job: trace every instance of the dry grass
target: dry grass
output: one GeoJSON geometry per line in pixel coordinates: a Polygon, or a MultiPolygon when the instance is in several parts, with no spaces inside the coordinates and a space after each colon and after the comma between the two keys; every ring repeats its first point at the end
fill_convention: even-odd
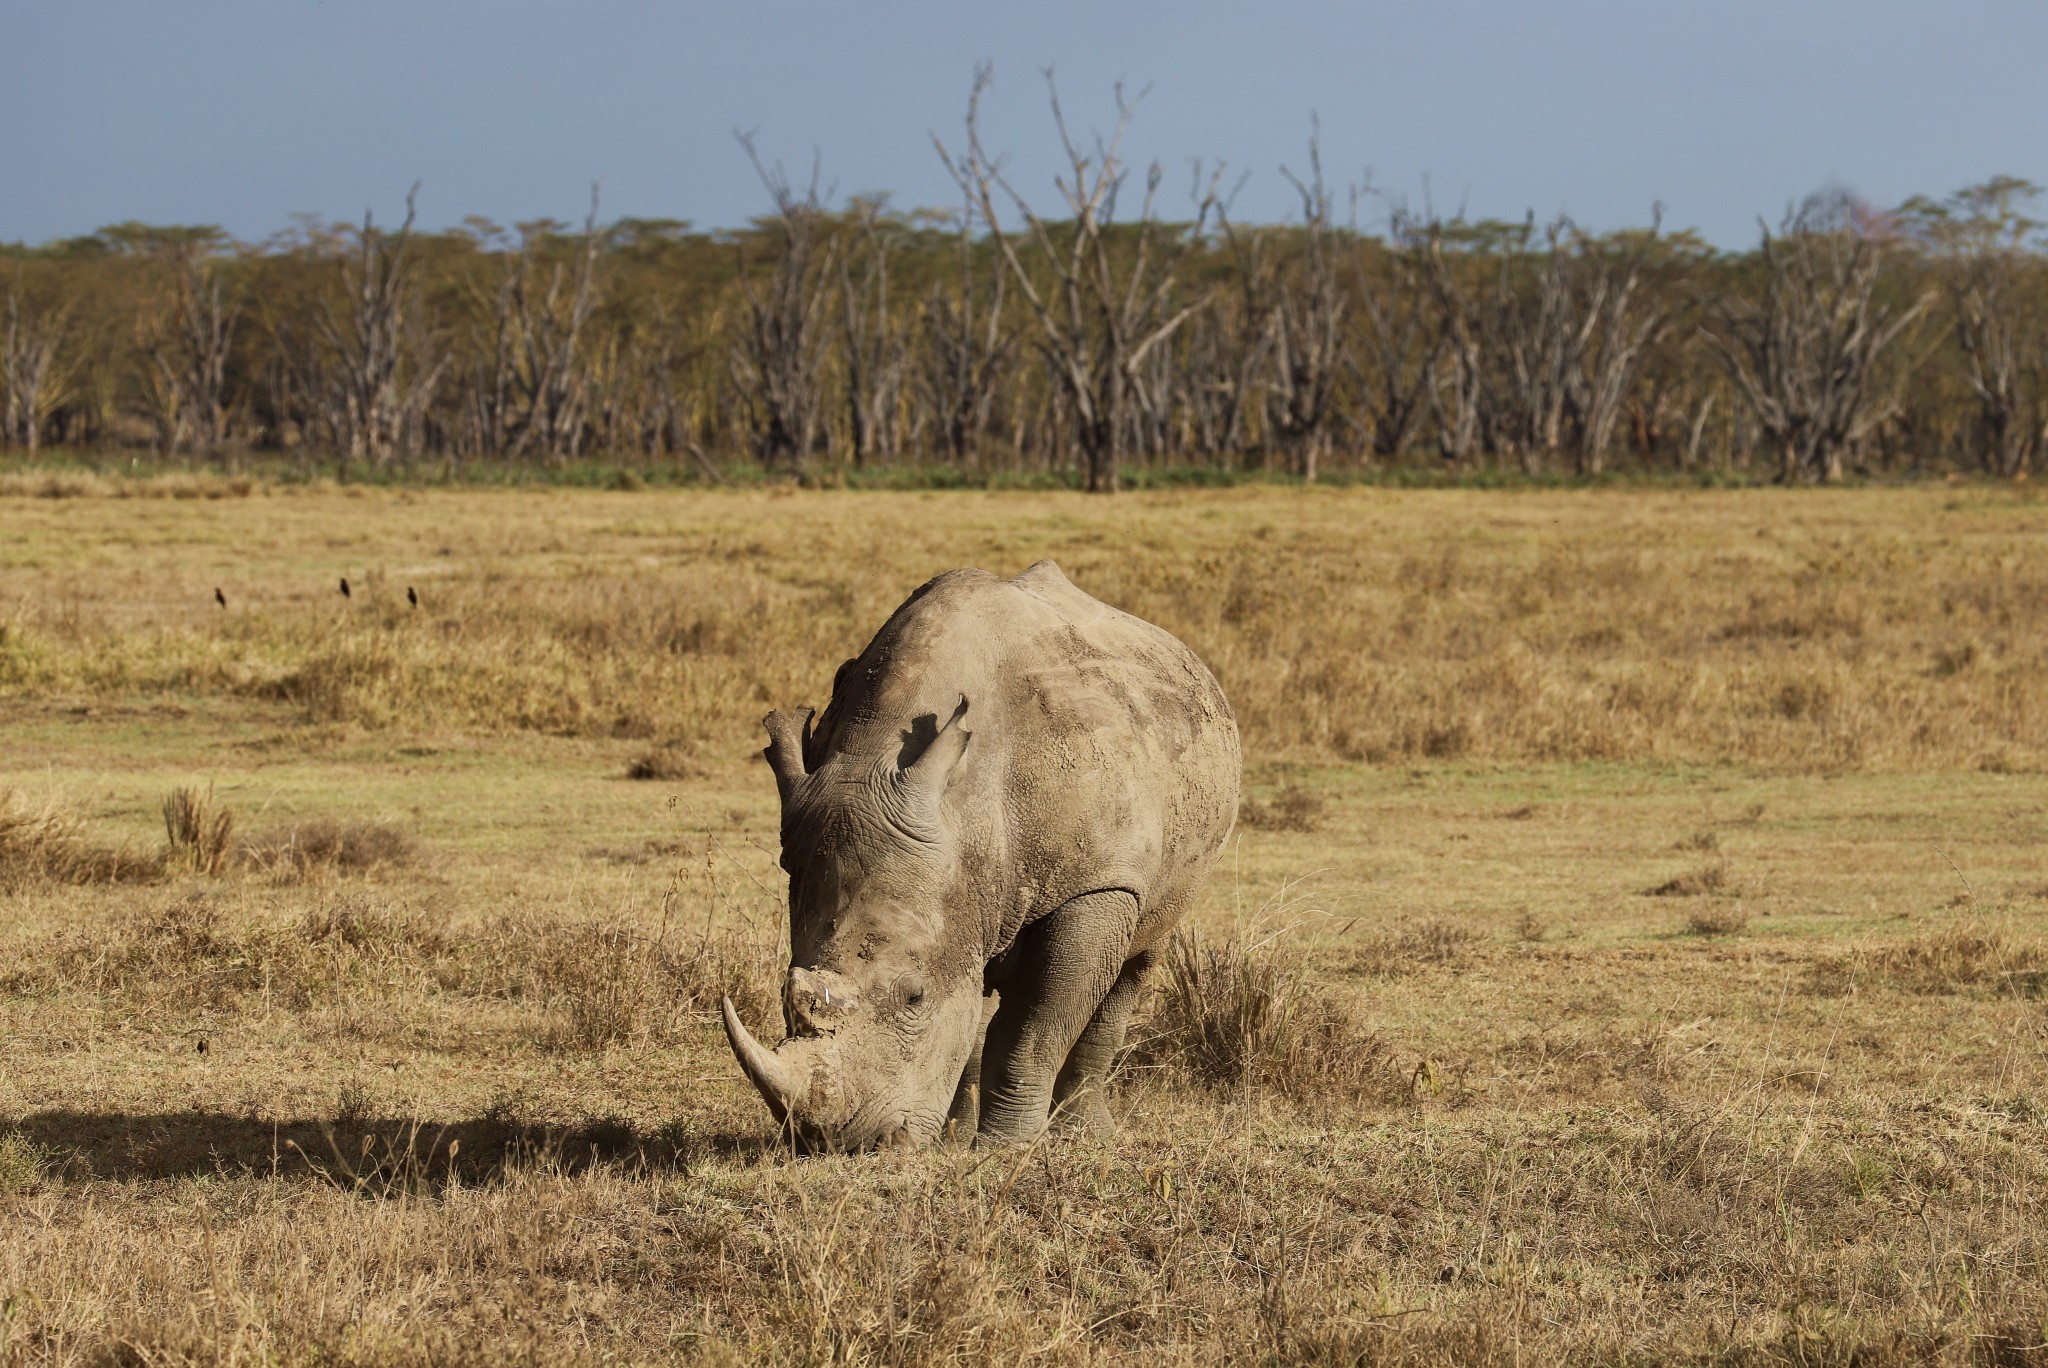
{"type": "MultiPolygon", "coordinates": [[[[1483,940],[1485,933],[1464,922],[1432,917],[1393,928],[1374,931],[1356,943],[1346,958],[1346,967],[1355,973],[1370,977],[1388,977],[1434,969],[1456,969],[1466,963],[1473,947],[1483,940]]],[[[1530,939],[1541,939],[1540,933],[1530,939]]]]}
{"type": "Polygon", "coordinates": [[[2048,902],[2048,811],[2032,773],[2048,750],[2041,504],[2026,495],[1232,492],[1094,501],[1033,496],[285,491],[119,500],[86,482],[10,502],[0,552],[0,859],[0,1364],[767,1363],[2023,1364],[2048,1362],[2048,902]],[[1242,832],[1162,969],[1112,1093],[1115,1139],[802,1161],[784,1154],[720,1039],[719,995],[772,1035],[787,943],[757,719],[772,704],[821,703],[833,670],[923,575],[962,562],[1012,571],[1050,553],[1086,588],[1184,634],[1216,666],[1242,717],[1252,784],[1242,832]],[[160,799],[182,787],[168,847],[160,799]]]}
{"type": "Polygon", "coordinates": [[[87,471],[25,469],[0,472],[0,498],[79,499],[239,499],[272,492],[272,488],[256,477],[205,472],[172,472],[144,477],[109,478],[87,471]]]}
{"type": "Polygon", "coordinates": [[[1009,572],[1050,553],[1088,590],[1176,631],[1218,669],[1254,754],[1299,760],[1524,762],[1637,758],[1818,771],[1936,766],[2036,773],[2048,758],[2048,572],[2030,552],[2039,507],[2029,494],[1981,492],[1945,507],[1926,491],[1593,495],[1240,490],[1206,496],[1147,494],[1104,507],[1037,495],[960,495],[932,518],[930,495],[305,492],[177,506],[184,536],[142,546],[126,561],[145,577],[80,583],[72,555],[115,536],[143,503],[91,497],[20,505],[20,550],[0,615],[0,695],[144,699],[170,694],[283,703],[307,720],[403,730],[438,727],[683,740],[721,755],[754,729],[765,701],[822,703],[832,663],[853,653],[906,591],[936,568],[970,562],[1009,572]],[[192,552],[213,535],[301,547],[286,575],[253,576],[229,550],[192,552]],[[386,557],[432,588],[422,611],[360,568],[386,557]],[[362,593],[340,601],[333,576],[355,569],[362,593]],[[375,532],[330,533],[349,518],[375,513],[375,532]]]}
{"type": "Polygon", "coordinates": [[[34,804],[12,788],[0,788],[0,891],[40,882],[75,884],[139,882],[155,880],[161,873],[162,860],[120,847],[94,842],[86,837],[84,821],[54,798],[34,804]]]}
{"type": "Polygon", "coordinates": [[[252,840],[236,840],[236,811],[216,800],[211,788],[178,787],[168,792],[159,805],[165,840],[159,850],[148,854],[92,837],[87,821],[53,797],[34,804],[15,790],[0,788],[0,891],[47,883],[80,885],[160,882],[168,877],[191,876],[218,879],[241,873],[261,873],[280,883],[319,882],[336,877],[369,875],[404,868],[418,857],[418,841],[403,827],[387,822],[314,818],[252,840]]]}
{"type": "Polygon", "coordinates": [[[1843,992],[1860,985],[1884,986],[1922,994],[1948,994],[1976,991],[2029,999],[2048,996],[2048,939],[2014,936],[2010,931],[1993,926],[1954,925],[1925,937],[1870,946],[1860,946],[1848,954],[1819,961],[1809,971],[1809,986],[1820,992],[1843,992]]]}

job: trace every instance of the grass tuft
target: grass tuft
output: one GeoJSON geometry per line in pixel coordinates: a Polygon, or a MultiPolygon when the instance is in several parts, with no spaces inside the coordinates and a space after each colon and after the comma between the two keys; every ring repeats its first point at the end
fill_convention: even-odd
{"type": "Polygon", "coordinates": [[[541,1004],[552,1018],[543,1042],[559,1050],[641,1047],[675,1042],[691,1024],[711,1018],[726,995],[751,1022],[766,1022],[778,1015],[782,959],[768,942],[736,929],[705,930],[688,935],[650,934],[632,927],[593,922],[568,923],[534,914],[514,914],[490,922],[461,947],[477,991],[541,1004]]]}
{"type": "Polygon", "coordinates": [[[1240,804],[1239,821],[1249,828],[1309,834],[1322,828],[1327,814],[1327,802],[1321,795],[1298,785],[1289,784],[1270,800],[1247,798],[1240,804]]]}
{"type": "Polygon", "coordinates": [[[1310,979],[1307,953],[1272,936],[1251,943],[1237,937],[1214,942],[1185,927],[1169,941],[1156,982],[1156,1002],[1129,1053],[1132,1063],[1215,1089],[1256,1088],[1308,1103],[1396,1097],[1400,1088],[1390,1049],[1379,1036],[1359,1026],[1342,1005],[1310,979]]]}
{"type": "Polygon", "coordinates": [[[174,790],[164,798],[161,807],[167,841],[164,863],[168,868],[217,878],[227,870],[236,854],[233,836],[236,819],[232,809],[215,805],[211,784],[203,791],[185,786],[174,790]]]}

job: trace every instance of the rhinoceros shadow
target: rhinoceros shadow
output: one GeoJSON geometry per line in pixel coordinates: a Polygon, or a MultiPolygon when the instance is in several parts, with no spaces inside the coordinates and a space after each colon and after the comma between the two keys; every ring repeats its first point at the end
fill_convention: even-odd
{"type": "Polygon", "coordinates": [[[780,1153],[772,1134],[699,1133],[682,1124],[648,1131],[618,1120],[556,1126],[492,1117],[452,1121],[347,1116],[274,1121],[201,1110],[149,1113],[96,1112],[52,1109],[29,1114],[4,1126],[49,1153],[52,1171],[68,1179],[159,1180],[209,1175],[254,1176],[337,1184],[374,1193],[457,1183],[491,1185],[522,1169],[578,1174],[600,1164],[656,1174],[686,1171],[707,1160],[770,1162],[780,1153]]]}

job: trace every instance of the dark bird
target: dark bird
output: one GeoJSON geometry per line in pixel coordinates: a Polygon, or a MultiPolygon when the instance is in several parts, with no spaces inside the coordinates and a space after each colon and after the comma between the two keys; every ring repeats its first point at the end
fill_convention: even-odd
{"type": "Polygon", "coordinates": [[[218,606],[223,609],[227,608],[227,603],[223,591],[217,587],[215,591],[214,598],[218,606]]]}
{"type": "Polygon", "coordinates": [[[341,577],[339,584],[339,591],[344,598],[352,597],[349,583],[346,577],[341,577]]]}
{"type": "Polygon", "coordinates": [[[407,599],[410,605],[416,609],[419,605],[419,600],[416,591],[412,586],[408,586],[407,591],[407,599]]]}

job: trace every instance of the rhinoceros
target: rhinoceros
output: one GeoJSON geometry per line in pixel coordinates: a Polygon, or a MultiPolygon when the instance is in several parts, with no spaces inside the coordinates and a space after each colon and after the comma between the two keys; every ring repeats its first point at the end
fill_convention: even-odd
{"type": "Polygon", "coordinates": [[[998,1142],[1034,1138],[1054,1115],[1091,1129],[1109,1124],[1102,1088],[1147,971],[1206,877],[1235,820],[1241,763],[1236,720],[1217,682],[1192,651],[1165,630],[1090,598],[1048,559],[1007,580],[976,569],[949,571],[914,591],[858,657],[840,667],[822,718],[805,708],[764,718],[781,806],[781,863],[788,876],[791,963],[782,998],[787,1038],[771,1050],[755,1039],[726,999],[722,1015],[733,1052],[774,1115],[806,1148],[845,1151],[930,1142],[944,1132],[998,1142]]]}

